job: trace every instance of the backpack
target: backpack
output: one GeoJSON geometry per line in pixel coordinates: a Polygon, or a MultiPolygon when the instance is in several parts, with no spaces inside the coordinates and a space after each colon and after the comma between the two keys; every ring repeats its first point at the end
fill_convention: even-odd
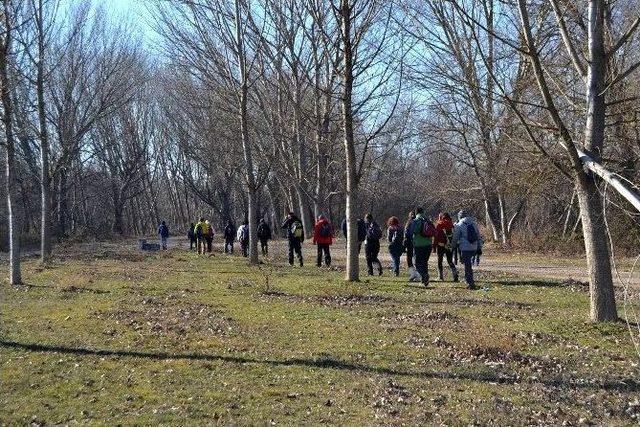
{"type": "Polygon", "coordinates": [[[203,230],[202,229],[203,227],[201,223],[200,223],[196,225],[195,229],[195,233],[198,238],[202,238],[203,234],[203,230]]]}
{"type": "Polygon", "coordinates": [[[379,240],[382,236],[382,232],[378,224],[374,222],[373,222],[368,226],[367,231],[367,237],[366,235],[367,240],[372,240],[374,241],[379,240]]]}
{"type": "Polygon", "coordinates": [[[478,235],[476,231],[476,229],[474,225],[470,223],[466,223],[467,233],[467,241],[471,244],[475,244],[478,240],[478,235]]]}
{"type": "Polygon", "coordinates": [[[418,234],[423,237],[428,238],[433,238],[436,234],[436,229],[432,222],[427,219],[421,218],[416,218],[416,222],[420,223],[418,228],[415,227],[416,223],[414,226],[414,234],[418,234]]]}
{"type": "Polygon", "coordinates": [[[304,238],[303,227],[301,222],[297,220],[295,221],[294,221],[291,227],[291,233],[293,237],[297,238],[302,240],[304,238]]]}
{"type": "Polygon", "coordinates": [[[367,235],[367,229],[366,225],[364,221],[360,219],[357,223],[358,239],[359,242],[363,242],[366,239],[367,235]]]}
{"type": "Polygon", "coordinates": [[[328,238],[331,237],[331,227],[329,223],[325,222],[323,223],[322,223],[319,229],[319,233],[320,237],[324,238],[328,238]]]}

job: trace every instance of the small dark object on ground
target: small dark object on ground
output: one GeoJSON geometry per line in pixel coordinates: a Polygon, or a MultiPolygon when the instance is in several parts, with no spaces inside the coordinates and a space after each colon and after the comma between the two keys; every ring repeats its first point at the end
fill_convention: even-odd
{"type": "Polygon", "coordinates": [[[143,251],[159,251],[160,249],[160,244],[156,243],[147,243],[147,241],[143,239],[139,239],[139,249],[143,251]]]}

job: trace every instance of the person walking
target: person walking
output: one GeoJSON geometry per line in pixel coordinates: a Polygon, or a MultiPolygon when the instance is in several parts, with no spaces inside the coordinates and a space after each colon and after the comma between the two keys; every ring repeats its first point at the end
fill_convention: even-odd
{"type": "Polygon", "coordinates": [[[205,220],[206,230],[205,239],[207,247],[207,252],[210,253],[212,252],[212,246],[214,235],[214,230],[212,224],[208,221],[210,220],[205,220]]]}
{"type": "Polygon", "coordinates": [[[191,223],[188,230],[187,236],[189,240],[190,244],[190,250],[193,250],[195,246],[197,249],[197,240],[195,232],[195,224],[191,223]]]}
{"type": "Polygon", "coordinates": [[[322,215],[320,215],[314,227],[313,234],[313,244],[317,245],[317,266],[322,267],[322,260],[324,254],[324,262],[326,267],[330,267],[331,263],[330,246],[333,242],[333,236],[334,232],[333,227],[327,218],[322,215]]]}
{"type": "Polygon", "coordinates": [[[412,226],[413,240],[415,259],[415,268],[420,275],[422,284],[427,288],[429,284],[428,262],[432,249],[433,238],[435,235],[435,228],[431,221],[424,215],[424,209],[420,207],[416,209],[416,217],[413,221],[412,226]]]}
{"type": "MultiPolygon", "coordinates": [[[[358,247],[358,253],[362,252],[361,251],[362,243],[366,240],[366,236],[367,230],[366,225],[364,219],[360,218],[357,221],[357,225],[358,247]]],[[[343,235],[345,239],[345,248],[347,245],[346,241],[347,237],[347,223],[346,218],[343,221],[341,226],[343,235]]]]}
{"type": "Polygon", "coordinates": [[[440,213],[436,225],[436,234],[434,238],[434,249],[437,255],[438,276],[438,280],[442,281],[444,280],[443,269],[443,260],[446,256],[447,263],[452,273],[452,278],[454,282],[458,282],[458,270],[453,262],[452,239],[454,226],[451,218],[448,213],[440,213]]]}
{"type": "Polygon", "coordinates": [[[472,257],[480,250],[482,245],[479,230],[475,221],[465,210],[461,210],[458,215],[459,220],[453,230],[452,243],[452,248],[460,248],[460,259],[464,266],[465,274],[465,279],[468,288],[472,290],[476,289],[474,279],[472,257]]]}
{"type": "Polygon", "coordinates": [[[248,257],[249,239],[249,224],[247,219],[242,224],[237,231],[237,239],[240,244],[243,256],[244,257],[248,257]]]}
{"type": "Polygon", "coordinates": [[[374,274],[373,264],[378,264],[378,274],[382,276],[383,270],[382,265],[378,257],[380,249],[380,240],[382,237],[382,232],[380,226],[374,221],[371,213],[367,213],[365,217],[366,234],[365,243],[365,256],[367,265],[368,273],[370,276],[374,274]]]}
{"type": "Polygon", "coordinates": [[[304,229],[301,221],[293,212],[289,212],[283,223],[281,228],[286,230],[288,239],[289,249],[289,258],[288,256],[289,265],[293,266],[294,262],[294,253],[298,256],[300,267],[303,267],[302,243],[304,240],[304,229]]]}
{"type": "Polygon", "coordinates": [[[263,217],[261,219],[257,231],[257,235],[261,245],[261,251],[263,256],[268,256],[268,242],[272,237],[272,232],[270,227],[263,217]]]}
{"type": "Polygon", "coordinates": [[[167,250],[167,244],[169,236],[169,230],[167,226],[165,221],[162,221],[160,225],[159,224],[158,233],[160,238],[161,244],[161,246],[163,250],[167,250]]]}
{"type": "Polygon", "coordinates": [[[415,218],[415,212],[411,211],[405,224],[404,233],[404,249],[406,252],[407,264],[409,275],[409,282],[419,281],[420,279],[419,275],[416,270],[414,264],[414,259],[413,228],[413,222],[415,218]]]}
{"type": "Polygon", "coordinates": [[[198,254],[204,254],[206,248],[205,231],[206,233],[205,224],[205,220],[202,216],[199,221],[195,226],[195,233],[197,241],[197,248],[198,254]]]}
{"type": "Polygon", "coordinates": [[[397,217],[393,216],[388,219],[387,223],[388,227],[387,232],[387,236],[389,252],[392,259],[393,267],[393,271],[396,277],[398,277],[400,272],[400,259],[404,249],[404,228],[401,226],[397,217]]]}
{"type": "Polygon", "coordinates": [[[234,243],[236,236],[236,230],[231,220],[230,219],[224,229],[224,235],[225,243],[224,252],[227,253],[233,254],[234,247],[234,243]]]}

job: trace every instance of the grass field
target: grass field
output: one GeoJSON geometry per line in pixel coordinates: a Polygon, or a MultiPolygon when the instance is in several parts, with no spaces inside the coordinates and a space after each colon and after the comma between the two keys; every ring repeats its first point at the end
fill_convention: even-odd
{"type": "Polygon", "coordinates": [[[330,271],[314,267],[292,268],[270,261],[258,268],[249,268],[243,258],[222,256],[201,257],[178,248],[160,254],[141,254],[116,243],[63,249],[51,267],[41,268],[35,259],[24,263],[25,286],[0,288],[0,425],[104,424],[189,425],[232,424],[284,425],[317,424],[367,425],[464,424],[522,425],[539,424],[582,424],[637,425],[640,421],[640,369],[626,323],[595,325],[587,322],[588,295],[580,288],[549,281],[485,271],[478,282],[486,290],[470,292],[461,285],[444,281],[427,290],[387,275],[346,285],[339,267],[330,271]]]}

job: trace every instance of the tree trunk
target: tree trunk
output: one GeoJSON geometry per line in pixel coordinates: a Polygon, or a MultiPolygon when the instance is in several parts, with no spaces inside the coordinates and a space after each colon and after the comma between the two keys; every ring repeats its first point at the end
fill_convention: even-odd
{"type": "Polygon", "coordinates": [[[12,86],[9,80],[9,64],[12,47],[12,39],[11,4],[10,0],[3,0],[4,22],[4,39],[1,47],[0,58],[0,78],[3,112],[2,119],[4,126],[6,145],[6,167],[5,171],[6,177],[7,205],[9,241],[9,283],[13,285],[21,284],[20,249],[20,226],[15,204],[17,199],[16,191],[19,185],[15,158],[15,141],[13,131],[13,108],[10,91],[12,86]]]}
{"type": "MultiPolygon", "coordinates": [[[[615,300],[610,257],[602,199],[596,182],[598,178],[590,173],[586,174],[581,170],[576,172],[577,190],[581,213],[583,234],[590,282],[590,295],[591,305],[590,316],[592,321],[612,321],[617,319],[617,312],[615,300]]],[[[587,84],[587,117],[585,131],[585,149],[596,161],[600,160],[604,143],[606,106],[605,102],[606,70],[606,57],[604,43],[604,24],[605,2],[601,0],[590,0],[588,13],[589,21],[588,35],[589,53],[587,84]]]]}
{"type": "Polygon", "coordinates": [[[344,139],[346,163],[346,209],[347,231],[347,254],[346,281],[359,281],[359,267],[357,221],[357,198],[358,192],[356,156],[353,126],[352,96],[353,86],[353,56],[351,34],[351,16],[352,10],[348,0],[341,0],[341,7],[340,7],[343,50],[343,83],[342,104],[344,139]]]}
{"type": "Polygon", "coordinates": [[[38,0],[38,8],[36,21],[38,36],[38,53],[36,85],[37,102],[41,148],[40,152],[41,166],[41,260],[44,264],[50,259],[52,250],[51,243],[51,181],[49,171],[49,143],[46,118],[44,70],[45,40],[44,28],[43,1],[38,0]]]}
{"type": "Polygon", "coordinates": [[[257,200],[256,179],[254,175],[254,170],[252,156],[252,151],[249,136],[247,110],[248,82],[247,69],[242,32],[242,20],[240,14],[240,0],[235,0],[235,21],[236,51],[238,66],[238,71],[240,76],[239,105],[240,130],[245,163],[245,168],[247,184],[248,202],[249,240],[249,261],[251,265],[258,265],[259,261],[258,257],[257,226],[257,200]]]}

